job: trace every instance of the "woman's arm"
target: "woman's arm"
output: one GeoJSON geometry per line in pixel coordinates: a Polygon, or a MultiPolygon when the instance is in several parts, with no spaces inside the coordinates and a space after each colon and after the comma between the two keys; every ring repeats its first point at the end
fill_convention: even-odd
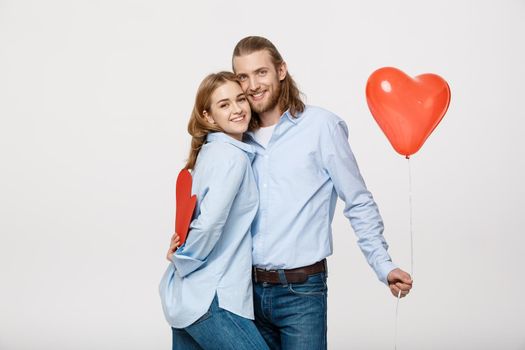
{"type": "MultiPolygon", "coordinates": [[[[200,212],[197,218],[191,223],[188,237],[184,245],[178,249],[172,256],[173,263],[182,277],[186,276],[201,267],[206,261],[208,256],[215,246],[223,232],[223,228],[228,218],[231,207],[242,183],[249,162],[244,155],[237,153],[229,156],[225,162],[223,156],[208,167],[212,171],[201,173],[208,185],[199,206],[200,212]]],[[[206,159],[210,161],[211,157],[206,159]]]]}

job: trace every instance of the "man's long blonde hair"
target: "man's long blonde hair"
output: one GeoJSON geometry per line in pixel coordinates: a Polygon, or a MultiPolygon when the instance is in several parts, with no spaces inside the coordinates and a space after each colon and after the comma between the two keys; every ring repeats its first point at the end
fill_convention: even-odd
{"type": "MultiPolygon", "coordinates": [[[[258,51],[265,50],[270,54],[276,71],[284,61],[282,57],[273,43],[264,37],[256,36],[248,36],[239,41],[235,47],[233,52],[232,63],[233,68],[233,58],[251,54],[258,51]]],[[[278,104],[281,111],[285,111],[289,109],[292,116],[297,118],[297,114],[304,111],[305,105],[301,97],[302,94],[298,88],[296,83],[288,72],[284,80],[280,82],[281,86],[278,104]]],[[[252,119],[250,125],[250,129],[257,128],[260,124],[259,116],[255,113],[252,113],[252,119]]]]}

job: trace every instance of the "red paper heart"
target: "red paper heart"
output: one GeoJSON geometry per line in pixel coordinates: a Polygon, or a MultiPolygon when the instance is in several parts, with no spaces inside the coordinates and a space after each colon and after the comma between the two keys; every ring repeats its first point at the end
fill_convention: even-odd
{"type": "Polygon", "coordinates": [[[449,87],[446,81],[437,75],[433,74],[424,74],[411,78],[399,69],[388,67],[377,70],[369,77],[366,88],[367,103],[374,118],[394,148],[398,153],[407,157],[417,152],[442,119],[448,108],[451,96],[449,87]]]}
{"type": "Polygon", "coordinates": [[[197,198],[195,195],[191,196],[192,181],[192,177],[190,173],[187,169],[183,169],[179,173],[176,184],[176,211],[175,230],[180,238],[180,245],[184,244],[186,240],[190,223],[191,221],[196,204],[197,198]]]}

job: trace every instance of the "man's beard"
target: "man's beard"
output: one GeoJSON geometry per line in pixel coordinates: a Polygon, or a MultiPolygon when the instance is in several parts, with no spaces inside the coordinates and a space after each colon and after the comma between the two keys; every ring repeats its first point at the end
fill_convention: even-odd
{"type": "Polygon", "coordinates": [[[273,91],[271,95],[270,94],[269,99],[266,104],[261,105],[257,106],[254,104],[250,104],[252,111],[258,114],[264,113],[269,111],[273,109],[277,106],[281,92],[281,86],[280,82],[277,86],[277,89],[273,91]]]}

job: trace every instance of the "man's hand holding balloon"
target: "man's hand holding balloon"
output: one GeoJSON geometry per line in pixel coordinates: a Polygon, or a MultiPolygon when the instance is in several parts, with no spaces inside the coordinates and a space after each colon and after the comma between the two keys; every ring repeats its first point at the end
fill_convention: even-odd
{"type": "Polygon", "coordinates": [[[389,273],[387,277],[388,284],[390,289],[392,293],[395,297],[405,297],[410,291],[413,285],[413,281],[410,275],[406,272],[398,268],[396,268],[389,273]]]}

